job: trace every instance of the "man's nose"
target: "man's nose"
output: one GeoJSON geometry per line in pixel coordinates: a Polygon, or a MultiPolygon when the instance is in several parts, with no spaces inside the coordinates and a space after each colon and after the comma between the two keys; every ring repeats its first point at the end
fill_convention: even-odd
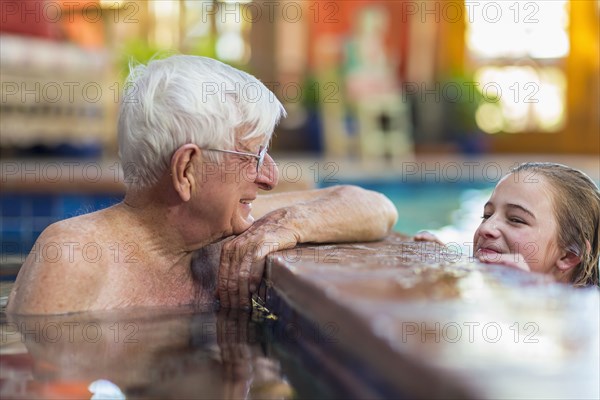
{"type": "Polygon", "coordinates": [[[272,190],[278,183],[279,176],[279,172],[278,168],[276,164],[268,153],[265,156],[263,164],[259,170],[255,181],[261,189],[266,190],[272,190]]]}

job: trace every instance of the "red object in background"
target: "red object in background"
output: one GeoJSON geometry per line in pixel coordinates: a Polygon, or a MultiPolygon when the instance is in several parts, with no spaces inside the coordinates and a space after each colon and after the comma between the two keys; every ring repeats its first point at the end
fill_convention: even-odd
{"type": "Polygon", "coordinates": [[[6,33],[72,42],[82,47],[90,49],[104,48],[104,25],[101,18],[103,12],[98,0],[0,0],[0,33],[6,33]],[[92,12],[87,16],[86,11],[92,12]]]}
{"type": "Polygon", "coordinates": [[[59,39],[62,37],[60,26],[61,17],[63,12],[59,2],[52,2],[41,0],[4,0],[0,2],[0,32],[5,33],[9,33],[53,39],[59,39]]]}

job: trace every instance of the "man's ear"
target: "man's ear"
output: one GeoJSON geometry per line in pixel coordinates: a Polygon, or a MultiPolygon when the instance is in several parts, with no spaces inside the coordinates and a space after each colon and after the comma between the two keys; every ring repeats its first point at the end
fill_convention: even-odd
{"type": "Polygon", "coordinates": [[[562,272],[566,272],[570,270],[576,266],[581,262],[581,257],[572,252],[567,250],[557,262],[556,265],[562,272]]]}
{"type": "Polygon", "coordinates": [[[185,144],[177,149],[171,158],[170,169],[171,180],[173,187],[183,201],[186,202],[190,200],[196,182],[194,174],[194,167],[193,162],[197,157],[201,157],[201,152],[198,146],[194,144],[185,144]]]}

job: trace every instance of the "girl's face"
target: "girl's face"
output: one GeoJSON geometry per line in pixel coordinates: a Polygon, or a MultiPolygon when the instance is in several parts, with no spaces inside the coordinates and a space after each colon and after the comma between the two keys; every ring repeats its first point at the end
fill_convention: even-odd
{"type": "Polygon", "coordinates": [[[557,244],[558,236],[558,228],[552,204],[552,198],[553,194],[550,186],[542,176],[523,173],[506,175],[498,184],[484,208],[482,221],[474,235],[474,258],[484,258],[489,262],[500,261],[502,254],[512,254],[517,258],[519,253],[527,263],[531,271],[557,274],[557,263],[563,255],[557,244]]]}

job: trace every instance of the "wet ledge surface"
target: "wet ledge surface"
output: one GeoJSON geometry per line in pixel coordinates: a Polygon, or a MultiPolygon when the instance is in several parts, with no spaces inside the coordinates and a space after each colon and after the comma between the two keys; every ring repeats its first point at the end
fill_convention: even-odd
{"type": "Polygon", "coordinates": [[[411,242],[405,237],[395,234],[380,242],[336,245],[306,246],[278,253],[270,258],[267,265],[267,290],[263,297],[267,307],[280,317],[280,329],[302,347],[298,351],[319,367],[319,373],[330,375],[355,396],[426,398],[579,398],[599,398],[599,293],[597,289],[576,289],[552,282],[548,277],[498,266],[477,264],[441,249],[437,245],[411,242]]]}

